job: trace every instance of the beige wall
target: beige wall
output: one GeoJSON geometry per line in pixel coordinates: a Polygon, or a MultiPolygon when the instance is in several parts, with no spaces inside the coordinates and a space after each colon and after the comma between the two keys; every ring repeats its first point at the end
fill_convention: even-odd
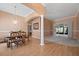
{"type": "Polygon", "coordinates": [[[75,18],[74,16],[73,23],[73,38],[75,39],[79,39],[79,13],[75,18]]]}
{"type": "Polygon", "coordinates": [[[7,34],[8,36],[8,32],[12,31],[16,31],[21,30],[26,31],[26,25],[25,18],[18,16],[17,17],[17,24],[12,23],[16,20],[14,15],[1,11],[0,12],[0,33],[4,33],[2,32],[6,33],[7,32],[6,36],[7,34]]]}
{"type": "MultiPolygon", "coordinates": [[[[48,27],[52,27],[53,31],[52,29],[53,35],[51,36],[56,36],[55,27],[56,26],[60,24],[63,24],[68,26],[68,38],[79,39],[79,14],[75,16],[72,16],[66,17],[52,21],[53,26],[48,25],[50,22],[47,20],[45,20],[45,25],[46,23],[45,30],[47,30],[47,26],[48,27]]],[[[50,33],[50,30],[48,34],[48,31],[46,34],[45,32],[45,37],[47,34],[50,35],[49,33],[50,33]]],[[[49,29],[50,28],[48,28],[48,29],[49,29]]]]}
{"type": "Polygon", "coordinates": [[[40,17],[36,17],[38,18],[33,19],[32,24],[32,37],[39,39],[40,39],[40,27],[41,29],[40,24],[40,17]],[[37,30],[33,29],[33,24],[35,23],[39,23],[39,29],[37,30]]]}
{"type": "Polygon", "coordinates": [[[45,36],[52,36],[53,34],[53,21],[46,18],[43,20],[45,20],[44,23],[44,31],[45,33],[44,32],[45,36]]]}
{"type": "Polygon", "coordinates": [[[27,28],[26,32],[28,33],[28,23],[33,20],[33,18],[41,16],[37,13],[35,12],[30,14],[25,16],[26,26],[26,30],[27,28]]]}
{"type": "MultiPolygon", "coordinates": [[[[21,30],[26,31],[27,34],[28,32],[28,21],[33,19],[34,18],[39,16],[39,14],[37,13],[33,13],[27,16],[27,14],[25,18],[20,16],[17,16],[17,22],[19,23],[15,24],[12,22],[15,21],[16,17],[15,15],[10,14],[6,12],[0,11],[0,38],[5,37],[3,36],[8,36],[10,31],[16,31],[21,30]]],[[[36,19],[32,22],[34,23],[35,22],[39,22],[39,30],[33,30],[33,37],[40,39],[40,22],[39,18],[37,19],[36,19]],[[37,33],[37,34],[36,35],[36,33],[37,33]]]]}
{"type": "Polygon", "coordinates": [[[74,17],[75,16],[69,16],[71,17],[67,17],[59,19],[55,21],[54,22],[54,34],[56,37],[55,26],[56,26],[60,24],[63,24],[68,26],[68,37],[71,38],[72,38],[72,21],[74,17]]]}
{"type": "MultiPolygon", "coordinates": [[[[37,18],[33,19],[32,24],[32,37],[39,39],[40,39],[40,30],[41,26],[40,25],[41,24],[40,20],[41,22],[40,17],[35,17],[37,18]],[[39,28],[38,30],[34,30],[33,27],[34,22],[35,23],[39,23],[39,28]]],[[[44,21],[44,28],[45,34],[44,32],[45,36],[51,36],[53,34],[52,30],[53,32],[53,27],[52,29],[53,24],[52,21],[45,18],[44,21]]]]}

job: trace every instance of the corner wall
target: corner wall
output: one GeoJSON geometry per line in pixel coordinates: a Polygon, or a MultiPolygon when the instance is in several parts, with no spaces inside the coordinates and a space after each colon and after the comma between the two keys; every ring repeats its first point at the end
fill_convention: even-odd
{"type": "Polygon", "coordinates": [[[40,17],[37,17],[33,19],[32,24],[32,37],[39,39],[40,39],[40,30],[41,26],[40,26],[41,22],[40,21],[40,17]],[[34,29],[34,24],[37,23],[38,23],[38,26],[36,26],[40,28],[37,29],[34,29]]]}
{"type": "Polygon", "coordinates": [[[72,38],[72,24],[73,16],[69,17],[67,17],[59,19],[55,21],[54,22],[54,36],[56,36],[55,27],[56,25],[63,24],[68,26],[68,38],[72,38]]]}
{"type": "Polygon", "coordinates": [[[52,36],[53,34],[53,21],[46,18],[44,20],[44,32],[45,36],[52,36]]]}
{"type": "Polygon", "coordinates": [[[15,18],[16,16],[15,15],[10,14],[6,12],[0,11],[0,36],[1,34],[3,35],[4,33],[5,35],[9,35],[9,33],[10,31],[18,31],[18,30],[23,30],[23,31],[26,31],[26,22],[24,17],[21,17],[21,16],[17,16],[17,19],[15,18]],[[14,24],[14,21],[17,20],[17,24],[14,24]],[[3,33],[3,34],[2,33],[3,33]]]}
{"type": "Polygon", "coordinates": [[[78,39],[79,41],[79,15],[78,13],[76,17],[74,17],[73,22],[73,39],[78,39]]]}

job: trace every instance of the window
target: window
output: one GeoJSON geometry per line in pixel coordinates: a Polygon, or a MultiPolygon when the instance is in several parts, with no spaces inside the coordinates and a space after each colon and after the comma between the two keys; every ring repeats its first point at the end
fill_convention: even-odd
{"type": "Polygon", "coordinates": [[[68,34],[68,27],[64,27],[64,33],[67,34],[68,34]]]}
{"type": "Polygon", "coordinates": [[[68,27],[63,25],[64,24],[59,24],[61,25],[56,26],[56,34],[68,34],[68,27]]]}

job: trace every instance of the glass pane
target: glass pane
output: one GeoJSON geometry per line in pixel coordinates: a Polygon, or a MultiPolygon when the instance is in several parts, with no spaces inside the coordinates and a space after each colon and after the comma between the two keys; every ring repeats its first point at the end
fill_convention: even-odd
{"type": "Polygon", "coordinates": [[[57,28],[56,26],[56,34],[58,34],[59,30],[58,26],[57,28]]]}
{"type": "Polygon", "coordinates": [[[68,34],[68,27],[63,25],[60,25],[56,26],[56,34],[68,34]]]}
{"type": "Polygon", "coordinates": [[[63,32],[63,26],[60,26],[60,34],[63,34],[64,30],[63,32]]]}
{"type": "Polygon", "coordinates": [[[64,27],[64,33],[67,34],[68,34],[68,27],[64,27]]]}

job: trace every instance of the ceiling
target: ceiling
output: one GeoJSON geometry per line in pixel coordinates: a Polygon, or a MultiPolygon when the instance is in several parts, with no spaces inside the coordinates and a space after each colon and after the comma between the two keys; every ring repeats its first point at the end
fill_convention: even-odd
{"type": "MultiPolygon", "coordinates": [[[[46,10],[45,9],[46,12],[45,17],[51,19],[51,20],[55,20],[61,18],[69,16],[74,16],[79,10],[79,3],[42,3],[42,4],[46,10]]],[[[26,6],[20,3],[0,3],[0,10],[3,11],[16,15],[23,16],[23,17],[33,13],[35,12],[33,9],[29,8],[26,6]],[[16,9],[15,7],[16,4],[16,9]],[[16,11],[15,12],[15,10],[16,10],[16,11]]]]}
{"type": "Polygon", "coordinates": [[[6,12],[16,15],[20,16],[24,16],[23,17],[35,11],[33,11],[33,10],[25,6],[20,3],[0,3],[0,10],[6,12]],[[16,5],[16,9],[15,7],[16,5]]]}
{"type": "Polygon", "coordinates": [[[56,19],[54,20],[61,18],[69,16],[73,16],[74,15],[78,12],[79,8],[79,4],[77,3],[44,3],[44,7],[46,8],[47,14],[46,12],[46,17],[50,19],[56,19]]]}
{"type": "Polygon", "coordinates": [[[21,3],[26,6],[27,6],[32,9],[37,13],[40,15],[41,14],[45,14],[45,11],[44,4],[40,3],[21,3]]]}

